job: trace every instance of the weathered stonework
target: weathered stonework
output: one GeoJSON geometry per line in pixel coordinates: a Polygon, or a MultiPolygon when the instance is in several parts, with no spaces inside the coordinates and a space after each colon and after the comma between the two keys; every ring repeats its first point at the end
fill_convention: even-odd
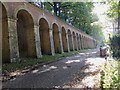
{"type": "Polygon", "coordinates": [[[72,37],[72,39],[73,51],[75,50],[74,39],[73,40],[73,35],[71,35],[72,37]]]}
{"type": "Polygon", "coordinates": [[[59,31],[60,43],[61,54],[62,53],[64,53],[63,48],[62,38],[61,34],[63,33],[60,31],[59,31]]]}
{"type": "Polygon", "coordinates": [[[50,33],[49,31],[50,35],[50,38],[51,50],[52,55],[54,56],[55,54],[54,44],[53,39],[53,29],[50,29],[50,33]]]}
{"type": "Polygon", "coordinates": [[[38,25],[34,25],[35,38],[36,47],[36,51],[37,57],[38,58],[42,57],[41,50],[40,39],[39,30],[39,26],[38,25]]]}
{"type": "Polygon", "coordinates": [[[16,58],[19,58],[19,54],[18,45],[17,33],[16,28],[16,19],[14,19],[8,18],[8,26],[9,38],[10,52],[11,63],[12,62],[14,62],[16,58]]]}
{"type": "Polygon", "coordinates": [[[70,48],[68,36],[68,33],[66,33],[67,44],[68,48],[68,52],[70,52],[70,48]]]}
{"type": "Polygon", "coordinates": [[[78,43],[77,34],[75,39],[76,41],[76,47],[78,51],[78,43]]]}

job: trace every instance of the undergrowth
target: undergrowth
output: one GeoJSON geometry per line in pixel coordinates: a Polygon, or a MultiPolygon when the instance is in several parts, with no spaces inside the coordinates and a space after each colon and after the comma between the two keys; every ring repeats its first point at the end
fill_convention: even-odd
{"type": "Polygon", "coordinates": [[[103,89],[108,90],[120,90],[120,72],[119,74],[120,68],[120,61],[116,61],[115,60],[111,61],[107,61],[106,64],[103,65],[101,71],[101,85],[103,89]]]}
{"type": "Polygon", "coordinates": [[[10,72],[12,72],[18,70],[20,70],[31,67],[32,66],[43,63],[51,62],[57,60],[70,56],[77,54],[81,52],[84,52],[88,50],[80,50],[78,51],[74,51],[67,53],[69,52],[66,52],[62,54],[55,54],[55,56],[49,55],[44,55],[40,58],[39,59],[35,58],[21,58],[17,60],[15,61],[17,62],[7,63],[2,65],[2,73],[7,72],[5,71],[10,72]]]}

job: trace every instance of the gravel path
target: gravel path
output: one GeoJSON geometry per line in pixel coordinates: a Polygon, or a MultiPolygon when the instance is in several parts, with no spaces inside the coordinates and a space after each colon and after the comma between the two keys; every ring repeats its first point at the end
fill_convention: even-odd
{"type": "MultiPolygon", "coordinates": [[[[95,87],[96,83],[100,84],[99,83],[99,69],[102,64],[105,63],[105,59],[103,58],[99,58],[97,55],[98,50],[88,50],[90,51],[83,53],[79,53],[78,55],[70,56],[72,57],[67,57],[64,59],[51,63],[47,65],[43,65],[43,66],[36,69],[30,72],[29,72],[22,76],[18,76],[18,77],[3,84],[3,88],[72,88],[84,88],[88,87],[91,88],[95,87]]],[[[97,86],[99,86],[98,84],[97,86]]]]}

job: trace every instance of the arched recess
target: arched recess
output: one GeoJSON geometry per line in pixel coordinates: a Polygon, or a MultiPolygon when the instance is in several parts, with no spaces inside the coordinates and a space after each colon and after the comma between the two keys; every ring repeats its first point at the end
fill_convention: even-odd
{"type": "Polygon", "coordinates": [[[7,63],[10,62],[10,53],[9,40],[8,26],[7,12],[3,4],[2,5],[2,61],[3,63],[7,63]]]}
{"type": "Polygon", "coordinates": [[[53,39],[54,43],[55,53],[61,53],[60,43],[59,30],[58,25],[54,23],[53,26],[53,39]]]}
{"type": "Polygon", "coordinates": [[[73,49],[73,45],[71,32],[72,31],[68,30],[68,39],[70,50],[71,52],[73,49]]]}
{"type": "Polygon", "coordinates": [[[48,22],[43,18],[41,18],[39,22],[40,27],[39,28],[40,37],[41,45],[41,50],[42,54],[51,54],[50,40],[49,27],[48,22]]]}
{"type": "Polygon", "coordinates": [[[76,41],[76,37],[74,31],[73,33],[73,39],[74,49],[77,50],[77,48],[76,43],[77,45],[76,41]]]}
{"type": "Polygon", "coordinates": [[[62,39],[63,49],[66,53],[68,51],[67,42],[65,29],[66,28],[62,27],[62,39]]]}
{"type": "Polygon", "coordinates": [[[17,21],[17,27],[18,41],[19,51],[20,57],[23,57],[21,58],[26,57],[36,57],[35,41],[34,24],[33,19],[30,13],[27,11],[23,9],[22,9],[18,11],[17,16],[18,20],[17,21]]]}

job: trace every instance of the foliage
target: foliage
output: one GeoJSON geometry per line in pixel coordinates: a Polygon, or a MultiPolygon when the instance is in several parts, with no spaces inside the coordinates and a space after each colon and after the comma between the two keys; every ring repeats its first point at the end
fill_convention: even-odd
{"type": "Polygon", "coordinates": [[[52,13],[53,8],[48,2],[44,2],[44,9],[45,9],[51,12],[52,14],[53,12],[52,13]]]}
{"type": "Polygon", "coordinates": [[[120,65],[119,67],[120,63],[119,61],[109,61],[102,67],[101,74],[101,80],[102,88],[107,89],[111,89],[111,90],[115,88],[117,89],[115,90],[120,90],[120,77],[119,79],[120,75],[119,71],[120,69],[120,65]]]}
{"type": "Polygon", "coordinates": [[[64,2],[66,3],[62,3],[61,6],[61,16],[60,17],[70,24],[82,30],[88,34],[89,34],[89,33],[91,29],[91,24],[93,20],[92,19],[92,15],[91,11],[92,13],[93,4],[89,2],[90,3],[86,2],[87,3],[83,2],[64,2]]]}
{"type": "Polygon", "coordinates": [[[60,7],[61,12],[59,17],[71,25],[72,25],[80,29],[90,35],[91,35],[96,39],[101,41],[102,39],[103,41],[103,34],[101,29],[102,29],[101,27],[97,25],[96,27],[95,25],[93,26],[90,24],[93,23],[99,20],[96,14],[92,13],[92,10],[94,6],[93,7],[93,3],[89,2],[84,3],[86,2],[61,2],[60,7]]]}
{"type": "Polygon", "coordinates": [[[102,26],[99,24],[93,24],[92,29],[90,33],[90,35],[94,37],[94,38],[100,42],[102,42],[104,40],[104,36],[102,30],[102,26]]]}
{"type": "Polygon", "coordinates": [[[118,5],[119,3],[115,0],[111,0],[109,1],[108,2],[108,3],[110,6],[107,12],[107,15],[111,18],[115,19],[118,18],[118,13],[120,13],[120,9],[117,8],[119,8],[118,5]]]}
{"type": "MultiPolygon", "coordinates": [[[[50,12],[55,14],[55,15],[59,17],[69,24],[74,26],[82,30],[88,34],[91,32],[92,26],[91,28],[91,23],[92,23],[97,20],[98,20],[97,16],[94,14],[92,14],[92,10],[94,6],[93,7],[93,3],[89,2],[84,3],[86,2],[45,2],[43,3],[44,9],[46,9],[50,12]]],[[[39,1],[37,4],[37,5],[40,5],[41,8],[41,5],[39,1]]]]}
{"type": "Polygon", "coordinates": [[[90,35],[92,35],[95,39],[100,40],[100,43],[102,39],[103,41],[103,34],[101,29],[102,29],[101,27],[97,25],[93,25],[93,27],[91,24],[99,20],[96,14],[92,13],[92,8],[93,10],[94,6],[92,2],[44,2],[43,5],[44,5],[44,9],[48,10],[50,12],[59,17],[70,25],[72,25],[76,27],[90,35]]]}
{"type": "MultiPolygon", "coordinates": [[[[108,11],[107,10],[107,15],[114,20],[115,20],[119,17],[120,13],[120,0],[119,2],[112,0],[107,3],[111,6],[110,7],[108,11]]],[[[113,57],[120,58],[120,34],[115,34],[111,39],[110,37],[111,49],[113,57]]],[[[119,20],[118,23],[119,25],[119,20]]]]}
{"type": "Polygon", "coordinates": [[[110,40],[111,44],[111,48],[113,57],[120,58],[120,34],[117,34],[113,36],[110,40]]]}

